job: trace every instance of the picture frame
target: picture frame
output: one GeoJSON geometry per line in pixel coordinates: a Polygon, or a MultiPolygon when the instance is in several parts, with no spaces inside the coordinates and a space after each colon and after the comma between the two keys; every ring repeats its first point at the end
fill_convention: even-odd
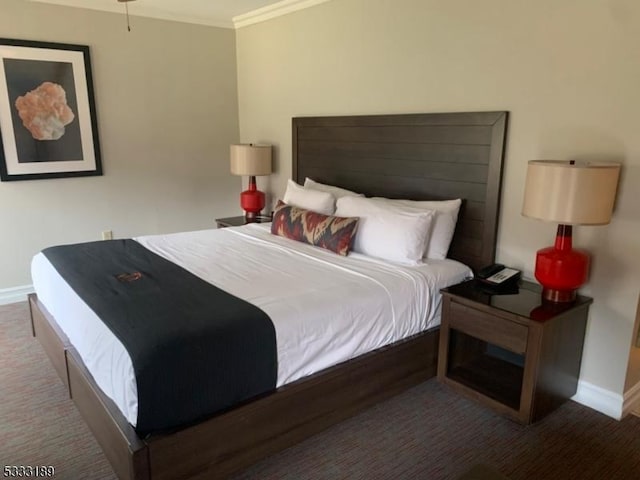
{"type": "Polygon", "coordinates": [[[57,43],[0,38],[0,181],[28,180],[102,175],[102,169],[90,57],[89,46],[57,43]]]}

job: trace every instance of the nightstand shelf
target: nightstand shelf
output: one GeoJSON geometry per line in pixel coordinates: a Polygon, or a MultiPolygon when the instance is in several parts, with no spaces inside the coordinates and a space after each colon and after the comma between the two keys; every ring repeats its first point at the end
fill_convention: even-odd
{"type": "Polygon", "coordinates": [[[233,217],[219,218],[215,220],[218,229],[219,228],[234,227],[241,226],[252,223],[267,223],[272,221],[271,216],[259,216],[252,219],[248,219],[244,216],[235,216],[233,217]]]}
{"type": "Polygon", "coordinates": [[[462,364],[450,368],[447,377],[453,381],[465,386],[515,410],[519,410],[524,367],[514,364],[485,353],[481,353],[462,364]]]}
{"type": "Polygon", "coordinates": [[[517,293],[506,295],[494,295],[481,290],[473,280],[443,290],[443,304],[438,367],[438,379],[458,392],[475,400],[514,420],[527,424],[538,420],[576,393],[588,311],[592,298],[580,296],[571,304],[550,304],[542,301],[539,286],[523,281],[517,293]]]}

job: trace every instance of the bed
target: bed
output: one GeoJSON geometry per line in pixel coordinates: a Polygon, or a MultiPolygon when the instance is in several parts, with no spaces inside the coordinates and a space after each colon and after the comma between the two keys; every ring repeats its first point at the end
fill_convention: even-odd
{"type": "MultiPolygon", "coordinates": [[[[373,404],[435,375],[438,337],[438,329],[432,328],[280,386],[276,391],[224,411],[200,423],[173,432],[140,438],[117,406],[99,388],[76,350],[47,309],[34,294],[30,299],[34,335],[39,339],[82,414],[120,478],[142,479],[183,478],[222,478],[272,453],[287,447],[373,404]]],[[[293,118],[293,178],[301,184],[306,177],[373,196],[419,200],[460,198],[464,199],[449,256],[475,269],[493,261],[494,255],[507,118],[506,112],[482,112],[476,113],[424,114],[347,117],[293,118]]]]}

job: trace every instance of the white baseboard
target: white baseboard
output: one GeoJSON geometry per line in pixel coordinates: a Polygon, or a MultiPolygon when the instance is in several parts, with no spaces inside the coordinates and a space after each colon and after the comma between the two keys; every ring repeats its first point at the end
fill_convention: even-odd
{"type": "Polygon", "coordinates": [[[577,393],[571,398],[576,402],[591,408],[619,421],[623,416],[623,410],[624,398],[619,394],[602,388],[585,381],[580,380],[578,384],[577,393]]]}
{"type": "Polygon", "coordinates": [[[637,412],[640,408],[640,382],[633,387],[626,392],[625,391],[624,397],[622,413],[623,417],[635,410],[637,412]]]}
{"type": "Polygon", "coordinates": [[[14,303],[25,301],[27,300],[27,295],[34,292],[34,289],[32,285],[25,285],[27,286],[16,287],[4,289],[0,289],[0,305],[4,305],[14,303]]]}

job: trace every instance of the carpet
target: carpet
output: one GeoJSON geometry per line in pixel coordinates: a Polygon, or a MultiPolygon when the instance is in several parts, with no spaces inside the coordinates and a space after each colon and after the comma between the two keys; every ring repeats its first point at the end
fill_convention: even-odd
{"type": "MultiPolygon", "coordinates": [[[[640,418],[631,415],[619,422],[571,401],[533,426],[521,426],[455,394],[434,380],[430,380],[257,464],[235,476],[233,480],[280,479],[333,480],[456,479],[477,464],[487,465],[513,480],[526,479],[634,479],[640,477],[640,418]]],[[[27,303],[0,306],[0,465],[54,465],[57,479],[116,479],[113,471],[73,404],[40,345],[31,335],[27,303]]]]}

